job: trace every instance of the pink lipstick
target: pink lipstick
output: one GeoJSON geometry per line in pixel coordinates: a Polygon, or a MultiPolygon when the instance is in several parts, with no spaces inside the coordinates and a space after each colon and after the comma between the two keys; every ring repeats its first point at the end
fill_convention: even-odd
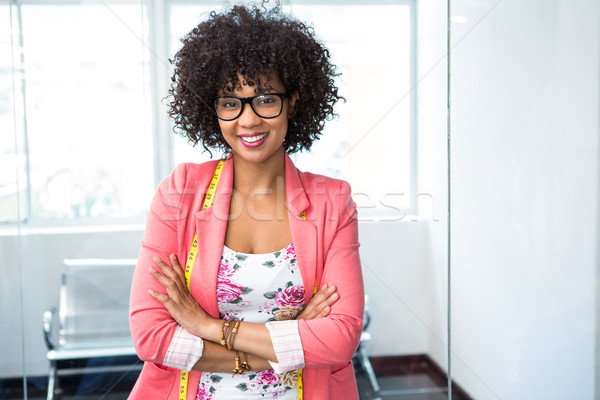
{"type": "Polygon", "coordinates": [[[247,147],[258,147],[264,143],[268,134],[267,132],[252,132],[254,133],[241,134],[239,137],[243,145],[247,147]]]}

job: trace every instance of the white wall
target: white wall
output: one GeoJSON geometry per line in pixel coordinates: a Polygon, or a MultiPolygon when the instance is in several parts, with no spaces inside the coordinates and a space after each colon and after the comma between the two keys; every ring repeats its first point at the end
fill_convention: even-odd
{"type": "Polygon", "coordinates": [[[477,399],[594,399],[595,314],[598,234],[599,95],[600,83],[600,3],[596,0],[503,0],[476,26],[477,22],[497,1],[454,0],[451,6],[455,22],[452,26],[453,43],[460,42],[452,53],[451,103],[452,125],[452,304],[453,377],[477,399]]]}

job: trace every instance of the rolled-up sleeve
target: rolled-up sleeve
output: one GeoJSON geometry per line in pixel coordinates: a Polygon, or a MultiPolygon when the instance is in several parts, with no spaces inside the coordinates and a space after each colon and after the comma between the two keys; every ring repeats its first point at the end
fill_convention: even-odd
{"type": "MultiPolygon", "coordinates": [[[[133,341],[138,356],[144,361],[160,364],[164,361],[166,353],[177,330],[178,324],[161,303],[148,294],[149,289],[162,293],[166,293],[166,289],[148,272],[150,268],[155,266],[154,257],[167,261],[170,254],[178,254],[178,221],[186,218],[185,209],[182,203],[182,199],[185,192],[187,173],[186,167],[183,163],[168,177],[163,180],[157,189],[148,213],[146,228],[138,261],[133,277],[130,302],[130,328],[133,341]]],[[[179,254],[179,260],[184,258],[179,254]]]]}
{"type": "Polygon", "coordinates": [[[348,183],[342,181],[336,191],[332,186],[330,192],[337,200],[337,205],[331,210],[335,215],[326,215],[327,220],[325,236],[334,238],[329,242],[325,244],[326,250],[323,273],[320,284],[326,283],[335,285],[340,299],[332,305],[330,314],[325,318],[298,321],[298,326],[303,348],[306,367],[316,366],[339,365],[347,363],[352,357],[357,348],[362,330],[362,322],[364,307],[364,289],[360,258],[359,254],[358,227],[356,215],[356,205],[352,199],[350,187],[348,183]]]}
{"type": "Polygon", "coordinates": [[[287,321],[281,321],[267,322],[266,326],[269,331],[274,351],[278,359],[277,363],[269,361],[274,371],[279,374],[303,368],[304,366],[304,355],[301,341],[298,329],[298,320],[289,320],[287,321]]]}
{"type": "Polygon", "coordinates": [[[188,371],[189,372],[202,356],[204,345],[203,339],[194,335],[182,327],[178,326],[164,358],[163,365],[180,370],[188,371]]]}

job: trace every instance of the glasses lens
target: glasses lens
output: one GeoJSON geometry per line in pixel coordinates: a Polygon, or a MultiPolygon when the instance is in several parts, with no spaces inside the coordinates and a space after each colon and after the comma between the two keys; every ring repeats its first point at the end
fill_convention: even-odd
{"type": "Polygon", "coordinates": [[[239,99],[232,97],[220,97],[215,100],[215,106],[217,114],[220,118],[227,119],[232,119],[236,118],[240,113],[242,103],[239,99]]]}
{"type": "Polygon", "coordinates": [[[281,113],[282,107],[282,100],[279,96],[275,95],[264,94],[256,97],[253,99],[252,104],[254,111],[261,117],[266,118],[270,118],[275,117],[281,113]]]}

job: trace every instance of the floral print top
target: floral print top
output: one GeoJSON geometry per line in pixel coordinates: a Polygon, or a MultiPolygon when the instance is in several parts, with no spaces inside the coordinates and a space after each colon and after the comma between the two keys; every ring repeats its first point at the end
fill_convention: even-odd
{"type": "MultiPolygon", "coordinates": [[[[221,319],[231,319],[261,323],[273,321],[294,319],[305,305],[305,293],[301,275],[297,263],[293,243],[278,252],[264,254],[249,254],[236,252],[224,246],[218,273],[217,288],[217,301],[221,319]]],[[[231,377],[231,373],[203,373],[198,388],[196,400],[245,399],[297,399],[297,370],[280,375],[271,370],[253,371],[231,377]]]]}

